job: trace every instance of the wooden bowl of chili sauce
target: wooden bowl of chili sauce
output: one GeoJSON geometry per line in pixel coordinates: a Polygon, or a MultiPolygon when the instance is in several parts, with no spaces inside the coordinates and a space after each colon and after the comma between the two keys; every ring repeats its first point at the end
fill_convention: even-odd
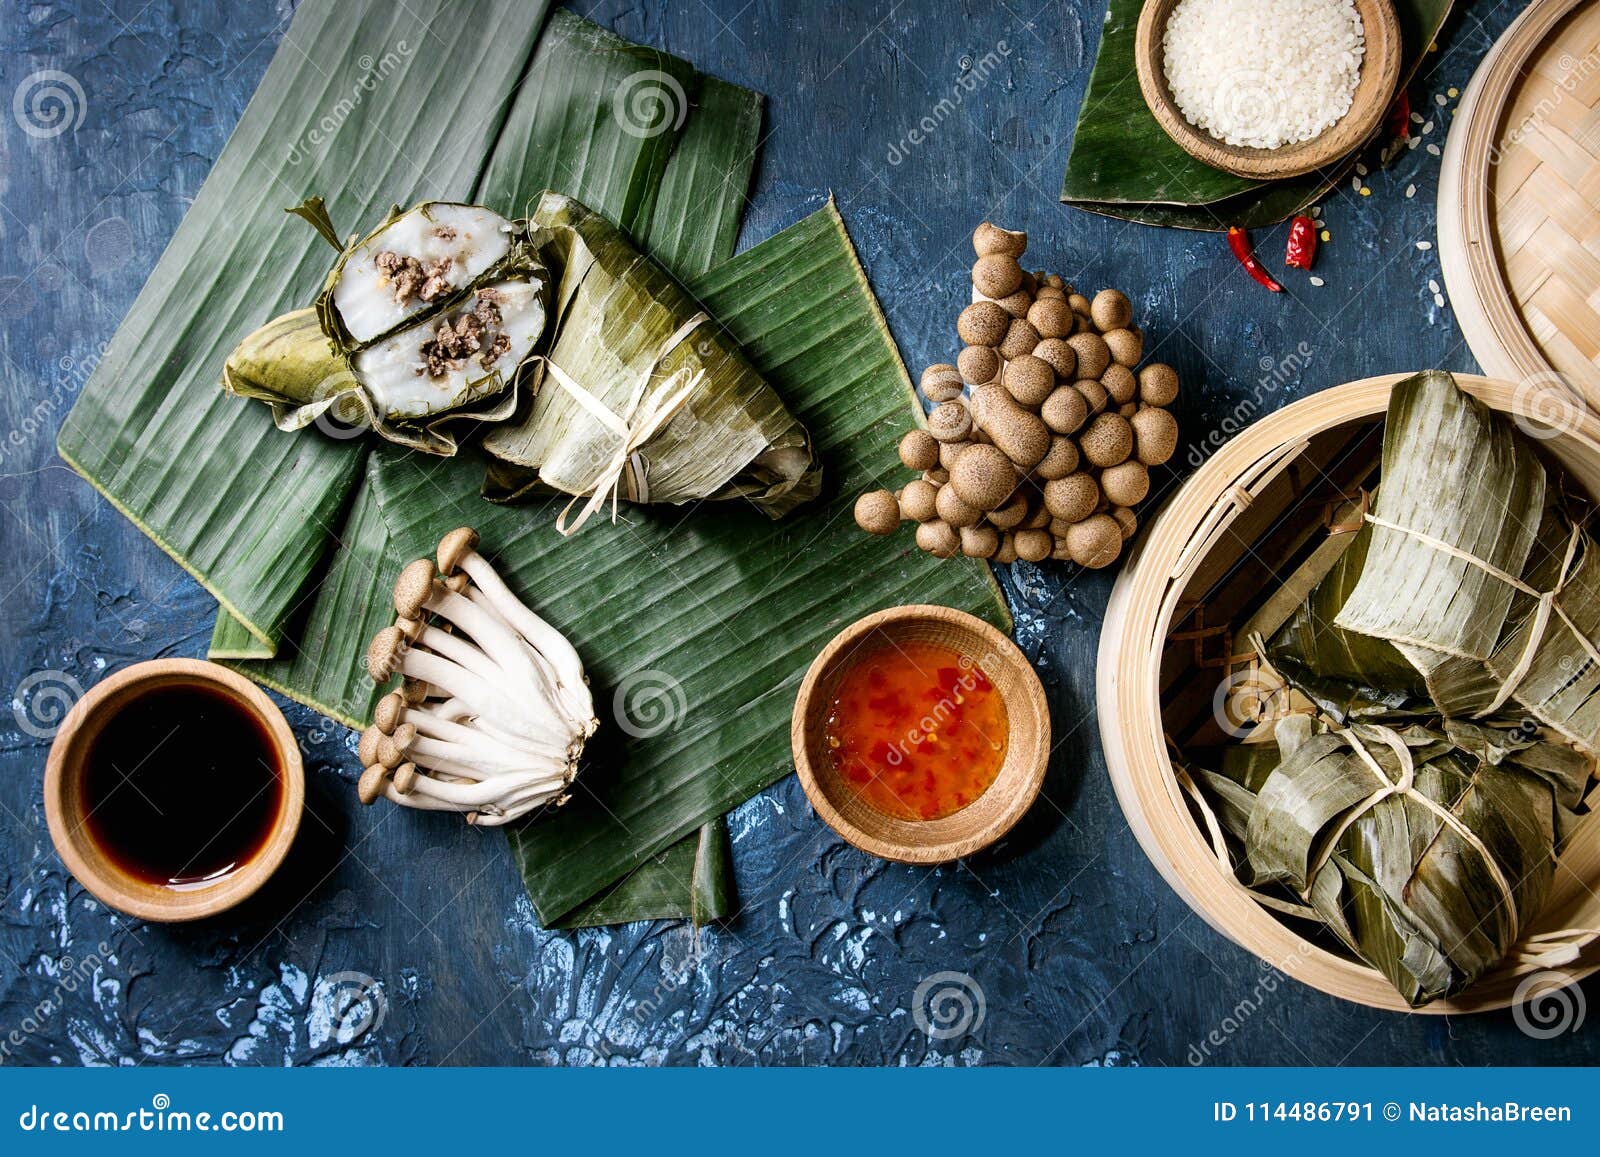
{"type": "Polygon", "coordinates": [[[1051,732],[1044,690],[1027,659],[1005,635],[976,617],[946,607],[915,605],[892,608],[863,618],[837,635],[813,662],[801,686],[792,719],[791,740],[798,775],[814,809],[829,826],[852,845],[881,858],[912,864],[942,863],[967,856],[997,841],[1019,820],[1038,796],[1048,760],[1051,732]]]}

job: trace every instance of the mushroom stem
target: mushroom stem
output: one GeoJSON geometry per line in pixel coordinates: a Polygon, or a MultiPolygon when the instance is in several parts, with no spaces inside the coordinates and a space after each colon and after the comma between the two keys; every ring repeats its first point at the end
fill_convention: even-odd
{"type": "Polygon", "coordinates": [[[547,703],[534,699],[524,704],[514,703],[500,688],[451,660],[426,650],[402,645],[402,637],[398,628],[387,628],[375,636],[368,657],[369,672],[380,682],[395,671],[434,684],[472,708],[480,716],[492,716],[503,727],[522,738],[566,747],[572,733],[556,716],[547,703]]]}
{"type": "Polygon", "coordinates": [[[472,784],[448,783],[430,776],[418,776],[411,794],[447,802],[463,810],[492,805],[546,782],[548,778],[540,773],[530,772],[498,777],[472,784]]]}
{"type": "Polygon", "coordinates": [[[437,714],[414,708],[403,713],[400,719],[415,725],[419,734],[433,740],[441,740],[476,751],[481,749],[500,761],[551,759],[565,763],[567,751],[552,745],[486,731],[437,714]]]}

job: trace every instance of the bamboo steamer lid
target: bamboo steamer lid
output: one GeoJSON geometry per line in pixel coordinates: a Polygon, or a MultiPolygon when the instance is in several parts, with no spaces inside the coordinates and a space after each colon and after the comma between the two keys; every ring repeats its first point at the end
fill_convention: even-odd
{"type": "MultiPolygon", "coordinates": [[[[1396,374],[1348,383],[1301,400],[1256,422],[1223,446],[1178,490],[1150,523],[1113,587],[1097,654],[1099,721],[1110,778],[1130,827],[1159,872],[1187,903],[1215,929],[1286,974],[1329,994],[1375,1008],[1440,1014],[1482,1011],[1510,1006],[1527,971],[1508,961],[1459,996],[1412,1011],[1377,970],[1314,945],[1266,908],[1222,865],[1187,803],[1181,775],[1168,748],[1163,720],[1161,668],[1174,616],[1187,587],[1258,497],[1290,470],[1319,434],[1382,419],[1392,386],[1409,375],[1396,374]]],[[[1557,429],[1540,420],[1535,400],[1516,383],[1456,374],[1459,385],[1540,438],[1543,448],[1592,496],[1600,495],[1600,419],[1587,412],[1567,415],[1557,429]]],[[[1574,829],[1559,861],[1548,905],[1527,931],[1600,927],[1600,808],[1574,829]]],[[[1562,971],[1577,981],[1600,966],[1600,942],[1587,947],[1562,971]]],[[[1588,797],[1594,808],[1600,788],[1588,797]]]]}
{"type": "Polygon", "coordinates": [[[1534,0],[1486,55],[1458,104],[1443,155],[1438,202],[1438,248],[1446,286],[1469,347],[1487,374],[1518,383],[1552,415],[1578,404],[1600,413],[1600,296],[1600,222],[1594,190],[1600,186],[1600,137],[1593,129],[1600,112],[1600,0],[1534,0]]]}

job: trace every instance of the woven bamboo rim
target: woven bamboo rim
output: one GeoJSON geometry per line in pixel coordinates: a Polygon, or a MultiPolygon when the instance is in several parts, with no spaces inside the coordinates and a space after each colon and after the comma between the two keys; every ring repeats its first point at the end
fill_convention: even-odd
{"type": "Polygon", "coordinates": [[[1445,284],[1469,347],[1487,374],[1551,392],[1547,406],[1569,405],[1573,393],[1593,409],[1600,409],[1600,368],[1594,364],[1600,342],[1595,313],[1580,303],[1593,283],[1594,260],[1570,234],[1584,231],[1594,217],[1593,202],[1582,194],[1600,173],[1593,146],[1585,144],[1596,96],[1594,79],[1576,71],[1595,54],[1595,0],[1535,0],[1489,50],[1462,96],[1443,152],[1438,199],[1438,248],[1445,284]],[[1551,304],[1552,317],[1528,318],[1525,300],[1541,287],[1552,296],[1576,285],[1573,301],[1551,304]],[[1559,92],[1561,78],[1541,68],[1556,54],[1581,56],[1567,71],[1574,88],[1559,92]],[[1564,109],[1583,122],[1576,131],[1569,128],[1564,109]]]}
{"type": "MultiPolygon", "coordinates": [[[[1237,435],[1203,465],[1151,521],[1115,585],[1107,612],[1098,654],[1098,699],[1101,733],[1111,780],[1134,835],[1163,876],[1196,913],[1223,934],[1282,972],[1333,996],[1376,1008],[1412,1012],[1380,972],[1313,945],[1256,901],[1221,864],[1191,814],[1165,742],[1159,687],[1160,664],[1177,604],[1191,577],[1249,503],[1323,431],[1382,417],[1392,387],[1407,374],[1364,379],[1326,390],[1269,415],[1237,435]]],[[[1588,816],[1572,835],[1558,865],[1551,900],[1529,930],[1600,926],[1600,815],[1588,816]]],[[[1568,415],[1569,424],[1540,443],[1590,495],[1600,494],[1600,419],[1587,413],[1568,415]]],[[[1416,1010],[1432,1014],[1473,1012],[1508,1007],[1525,972],[1508,965],[1485,976],[1464,995],[1416,1010]]],[[[1458,384],[1493,407],[1542,427],[1525,394],[1513,383],[1457,374],[1458,384]]],[[[1577,981],[1600,966],[1600,945],[1592,945],[1562,971],[1577,981]]]]}

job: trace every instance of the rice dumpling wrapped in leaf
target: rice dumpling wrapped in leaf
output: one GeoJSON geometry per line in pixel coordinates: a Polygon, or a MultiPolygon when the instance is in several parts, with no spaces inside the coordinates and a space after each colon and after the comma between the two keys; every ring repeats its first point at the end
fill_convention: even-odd
{"type": "Polygon", "coordinates": [[[343,246],[318,197],[294,209],[341,251],[314,306],[278,317],[248,336],[227,360],[222,381],[228,391],[270,403],[279,428],[295,431],[326,415],[348,427],[370,427],[391,440],[428,453],[451,455],[458,447],[450,425],[461,420],[499,421],[516,411],[518,377],[546,331],[550,279],[526,226],[479,206],[428,201],[403,212],[398,207],[372,232],[343,246]]]}
{"type": "Polygon", "coordinates": [[[1275,728],[1280,760],[1264,780],[1231,784],[1221,814],[1235,824],[1247,813],[1243,841],[1252,885],[1283,884],[1303,898],[1341,939],[1388,978],[1413,1007],[1457,993],[1505,957],[1543,908],[1553,878],[1556,849],[1593,769],[1591,760],[1568,747],[1540,739],[1532,730],[1443,721],[1430,725],[1329,727],[1303,715],[1280,720],[1275,728]]]}
{"type": "Polygon", "coordinates": [[[1524,941],[1547,901],[1562,840],[1584,808],[1599,732],[1600,552],[1523,434],[1441,373],[1424,373],[1394,387],[1385,426],[1380,486],[1371,511],[1295,612],[1254,646],[1267,666],[1301,692],[1317,712],[1288,715],[1192,777],[1214,845],[1266,907],[1315,916],[1356,955],[1381,971],[1412,1006],[1456,994],[1509,956],[1548,962],[1555,940],[1524,941]]]}
{"type": "Polygon", "coordinates": [[[1600,751],[1600,554],[1583,524],[1569,517],[1528,440],[1509,420],[1461,390],[1447,373],[1427,371],[1395,386],[1384,436],[1381,488],[1368,522],[1300,611],[1275,634],[1267,649],[1270,662],[1334,718],[1366,718],[1429,709],[1449,718],[1474,717],[1516,707],[1590,753],[1600,751]]]}
{"type": "Polygon", "coordinates": [[[567,533],[605,506],[620,501],[678,504],[702,500],[745,499],[774,519],[820,493],[821,466],[808,433],[718,324],[663,269],[638,252],[616,226],[572,199],[547,191],[539,201],[528,226],[545,240],[543,255],[555,278],[553,339],[543,355],[539,388],[515,419],[488,431],[482,446],[494,460],[484,493],[498,502],[554,492],[576,496],[558,524],[567,533]]]}

